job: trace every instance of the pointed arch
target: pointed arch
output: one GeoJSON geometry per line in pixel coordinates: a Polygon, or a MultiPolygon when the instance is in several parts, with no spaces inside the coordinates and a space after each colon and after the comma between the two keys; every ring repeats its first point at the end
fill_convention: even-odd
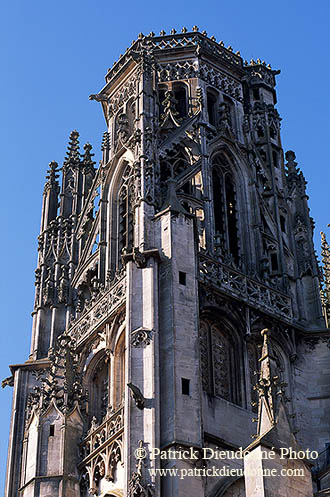
{"type": "Polygon", "coordinates": [[[109,361],[104,349],[101,349],[89,362],[85,375],[84,381],[88,389],[89,407],[88,413],[90,422],[94,419],[98,423],[100,423],[106,414],[109,404],[110,373],[109,361]]]}
{"type": "Polygon", "coordinates": [[[200,322],[200,343],[201,365],[202,383],[204,391],[216,397],[219,397],[238,405],[242,405],[242,381],[243,367],[242,348],[239,337],[231,323],[223,316],[208,312],[202,315],[200,322]]]}
{"type": "MultiPolygon", "coordinates": [[[[171,178],[177,178],[181,174],[188,169],[191,164],[190,158],[187,152],[183,146],[178,146],[167,152],[166,157],[161,158],[160,163],[160,176],[161,192],[164,199],[167,192],[167,180],[171,178]]],[[[180,188],[186,193],[191,193],[191,180],[186,181],[180,188]]]]}
{"type": "Polygon", "coordinates": [[[180,118],[182,119],[186,117],[188,113],[188,85],[183,82],[175,82],[172,86],[172,90],[174,95],[175,101],[176,99],[175,107],[179,117],[180,118]]]}
{"type": "Polygon", "coordinates": [[[124,399],[125,385],[125,376],[126,354],[125,331],[124,329],[117,341],[114,351],[114,366],[113,371],[114,383],[113,400],[113,404],[115,409],[119,408],[122,404],[124,399]]]}
{"type": "Polygon", "coordinates": [[[215,89],[211,88],[207,88],[206,96],[207,104],[208,120],[211,125],[216,127],[218,123],[218,108],[219,94],[215,89]]]}
{"type": "Polygon", "coordinates": [[[230,257],[236,265],[239,265],[241,256],[238,220],[237,189],[237,184],[233,169],[228,159],[224,153],[219,152],[212,157],[212,178],[213,200],[214,226],[213,225],[215,246],[218,254],[225,259],[230,257]]]}
{"type": "Polygon", "coordinates": [[[108,248],[106,258],[106,265],[109,277],[113,278],[116,272],[120,271],[123,267],[122,260],[122,255],[128,252],[132,249],[133,239],[133,224],[134,194],[133,183],[134,175],[133,162],[134,158],[130,150],[127,150],[118,160],[114,162],[108,172],[104,187],[104,193],[103,197],[107,202],[107,213],[103,213],[101,223],[106,223],[108,248]]]}
{"type": "Polygon", "coordinates": [[[238,476],[227,476],[218,483],[214,487],[208,497],[245,497],[246,493],[245,492],[245,484],[244,477],[238,476]]]}

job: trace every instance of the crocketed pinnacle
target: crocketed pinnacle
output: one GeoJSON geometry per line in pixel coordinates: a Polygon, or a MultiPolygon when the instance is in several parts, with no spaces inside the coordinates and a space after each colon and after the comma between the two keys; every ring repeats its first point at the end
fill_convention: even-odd
{"type": "Polygon", "coordinates": [[[59,176],[58,171],[58,163],[54,161],[53,161],[49,163],[49,168],[47,172],[46,179],[47,180],[45,184],[44,190],[46,191],[52,188],[56,188],[57,189],[59,184],[57,180],[59,176]]]}
{"type": "Polygon", "coordinates": [[[326,295],[328,303],[329,303],[330,297],[330,248],[326,238],[325,232],[321,232],[321,250],[323,269],[322,267],[323,272],[325,288],[326,295]]]}
{"type": "Polygon", "coordinates": [[[297,162],[295,161],[296,157],[295,152],[290,150],[285,153],[285,158],[287,161],[286,167],[287,173],[287,179],[290,190],[294,184],[298,184],[303,190],[307,183],[304,176],[302,172],[299,168],[297,162]]]}
{"type": "Polygon", "coordinates": [[[79,137],[79,133],[75,130],[73,130],[70,134],[68,147],[67,150],[66,156],[64,160],[64,167],[73,166],[77,166],[81,163],[80,162],[79,137]]]}
{"type": "Polygon", "coordinates": [[[87,174],[90,172],[94,173],[95,171],[94,164],[95,166],[95,160],[94,162],[92,158],[94,155],[94,153],[91,153],[92,148],[91,144],[87,142],[83,147],[84,149],[84,153],[82,157],[82,162],[84,173],[87,174]]]}
{"type": "Polygon", "coordinates": [[[261,436],[276,424],[280,401],[281,399],[285,400],[284,392],[283,388],[287,385],[285,383],[281,382],[276,370],[278,370],[275,357],[272,348],[270,340],[270,329],[264,329],[260,332],[263,338],[263,343],[261,357],[259,360],[260,366],[259,378],[257,384],[254,388],[257,390],[259,398],[258,419],[258,436],[261,436]]]}

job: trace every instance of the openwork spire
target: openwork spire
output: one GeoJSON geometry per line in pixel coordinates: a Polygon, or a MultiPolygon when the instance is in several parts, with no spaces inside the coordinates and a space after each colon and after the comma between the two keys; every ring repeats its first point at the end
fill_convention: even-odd
{"type": "Polygon", "coordinates": [[[321,287],[321,297],[324,317],[326,322],[326,326],[329,327],[330,317],[330,248],[328,243],[324,232],[321,232],[321,245],[322,265],[323,263],[322,271],[323,279],[321,287]]]}

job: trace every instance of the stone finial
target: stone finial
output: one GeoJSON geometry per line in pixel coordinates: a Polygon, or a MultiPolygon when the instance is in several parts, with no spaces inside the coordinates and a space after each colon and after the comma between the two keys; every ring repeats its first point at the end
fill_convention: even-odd
{"type": "Polygon", "coordinates": [[[210,39],[215,42],[216,42],[216,37],[215,36],[211,36],[210,39]]]}
{"type": "Polygon", "coordinates": [[[171,36],[172,35],[176,34],[176,31],[173,27],[170,32],[171,36]]]}
{"type": "Polygon", "coordinates": [[[192,28],[193,33],[194,32],[198,32],[199,30],[198,26],[194,25],[192,28]]]}
{"type": "Polygon", "coordinates": [[[186,32],[187,34],[187,28],[185,27],[184,26],[181,30],[181,32],[185,34],[186,32]]]}
{"type": "Polygon", "coordinates": [[[292,162],[295,161],[296,157],[296,155],[294,151],[290,150],[285,153],[285,158],[288,162],[292,162]]]}
{"type": "Polygon", "coordinates": [[[219,43],[220,46],[223,47],[224,47],[224,42],[221,40],[219,43]]]}
{"type": "Polygon", "coordinates": [[[166,34],[165,30],[161,30],[160,32],[160,36],[165,36],[166,34]]]}

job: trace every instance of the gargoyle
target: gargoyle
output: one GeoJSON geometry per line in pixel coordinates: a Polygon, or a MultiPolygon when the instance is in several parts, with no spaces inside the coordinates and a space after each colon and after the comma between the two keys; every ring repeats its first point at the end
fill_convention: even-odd
{"type": "Polygon", "coordinates": [[[132,393],[132,396],[134,400],[137,407],[142,410],[143,408],[144,410],[145,403],[145,399],[142,393],[139,388],[131,383],[128,383],[127,385],[130,389],[132,393]]]}
{"type": "Polygon", "coordinates": [[[7,385],[12,387],[13,385],[14,387],[14,376],[10,376],[10,377],[5,378],[2,382],[1,384],[2,388],[5,388],[7,385]]]}

